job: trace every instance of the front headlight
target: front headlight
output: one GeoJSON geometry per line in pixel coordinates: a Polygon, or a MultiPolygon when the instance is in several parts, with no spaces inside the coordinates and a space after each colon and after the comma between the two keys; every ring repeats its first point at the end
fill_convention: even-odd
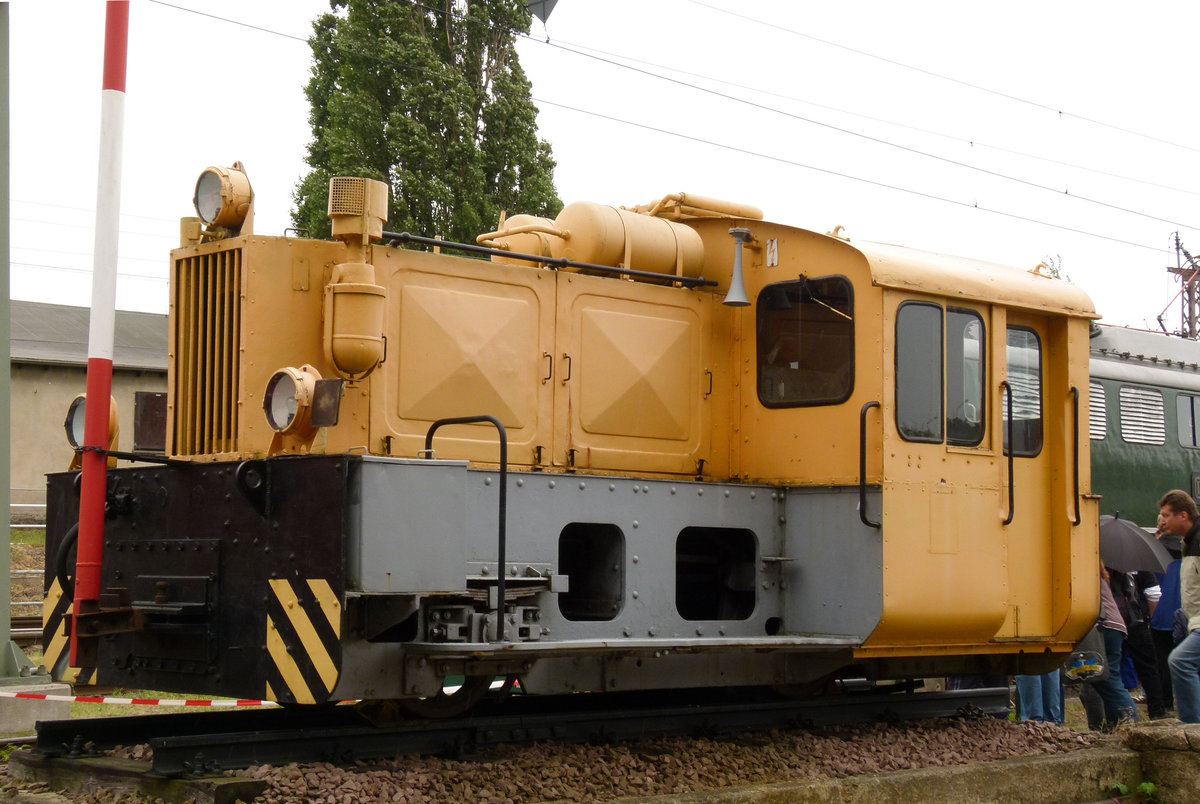
{"type": "Polygon", "coordinates": [[[77,450],[84,446],[85,440],[86,398],[83,393],[74,398],[70,404],[64,424],[67,439],[71,446],[77,450]]]}
{"type": "Polygon", "coordinates": [[[298,369],[290,367],[279,370],[270,378],[265,391],[263,405],[265,415],[271,428],[280,433],[286,433],[300,428],[308,424],[311,416],[311,406],[316,380],[320,379],[320,375],[308,365],[298,369]]]}
{"type": "Polygon", "coordinates": [[[194,206],[199,217],[206,225],[237,229],[244,222],[252,199],[252,192],[249,180],[238,161],[231,167],[209,167],[198,177],[194,195],[194,206]]]}

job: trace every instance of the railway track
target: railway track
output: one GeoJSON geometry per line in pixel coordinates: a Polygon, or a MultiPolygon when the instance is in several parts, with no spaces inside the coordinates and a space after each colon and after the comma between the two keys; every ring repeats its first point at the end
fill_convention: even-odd
{"type": "Polygon", "coordinates": [[[36,643],[42,639],[42,623],[40,615],[30,615],[28,616],[11,616],[10,632],[12,641],[23,647],[36,643]]]}
{"type": "Polygon", "coordinates": [[[599,742],[673,735],[708,736],[743,731],[949,716],[1002,716],[1009,710],[1008,688],[981,690],[885,694],[857,692],[819,700],[789,701],[766,695],[732,697],[724,691],[690,691],[682,693],[589,694],[561,696],[515,696],[502,703],[486,702],[468,717],[439,721],[409,721],[381,727],[368,724],[353,705],[225,712],[210,712],[39,722],[35,754],[39,762],[87,757],[120,745],[148,744],[154,754],[149,772],[162,776],[197,776],[256,765],[322,761],[344,763],[408,753],[459,757],[495,745],[553,740],[560,742],[599,742]]]}

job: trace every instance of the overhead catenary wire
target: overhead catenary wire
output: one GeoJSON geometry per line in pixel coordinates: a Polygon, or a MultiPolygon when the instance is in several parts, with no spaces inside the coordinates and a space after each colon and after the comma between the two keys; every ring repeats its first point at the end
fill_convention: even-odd
{"type": "MultiPolygon", "coordinates": [[[[1099,205],[1120,212],[1163,222],[1182,228],[1194,229],[1199,227],[1174,221],[1151,214],[1064,191],[955,160],[928,153],[879,138],[875,138],[825,123],[784,112],[765,105],[749,103],[769,112],[784,115],[829,128],[838,132],[875,141],[880,144],[902,149],[922,157],[936,159],[965,169],[982,172],[997,178],[1014,181],[1061,196],[1099,205]]],[[[1160,247],[1155,247],[1052,222],[952,199],[897,185],[891,185],[810,166],[799,165],[834,175],[865,182],[897,191],[959,206],[973,208],[1014,219],[1025,221],[1112,242],[1116,242],[1140,248],[1161,251],[1160,247]]],[[[1084,122],[1116,129],[1137,136],[1141,136],[1170,145],[1178,144],[1071,113],[1015,96],[907,65],[901,62],[893,62],[898,66],[929,74],[977,90],[1041,108],[1064,116],[1068,115],[1084,122]]],[[[308,39],[267,28],[200,11],[160,0],[149,0],[155,4],[180,11],[208,17],[226,23],[306,43],[308,39]]],[[[748,102],[736,97],[644,70],[612,60],[614,66],[636,71],[642,74],[727,98],[736,102],[748,102]]],[[[536,38],[522,31],[514,29],[513,33],[534,42],[559,48],[564,51],[604,61],[608,60],[572,48],[536,38]]],[[[542,99],[534,99],[539,103],[546,103],[572,109],[585,114],[592,114],[625,124],[653,130],[654,127],[573,107],[555,103],[542,99]]],[[[891,63],[888,59],[825,40],[817,40],[872,58],[891,63]]],[[[445,9],[429,6],[415,0],[406,3],[413,7],[439,14],[447,13],[445,9]]],[[[360,52],[356,55],[374,59],[385,65],[388,61],[371,52],[360,52]]],[[[756,153],[747,149],[710,143],[718,146],[751,154],[756,153]]],[[[461,20],[470,24],[485,24],[458,15],[461,20]]],[[[809,36],[777,25],[780,30],[800,35],[809,36]]],[[[753,23],[770,24],[749,17],[753,23]]],[[[723,9],[708,6],[719,11],[734,14],[723,9]]],[[[775,159],[769,155],[758,154],[764,158],[775,159]]],[[[707,142],[699,138],[692,138],[699,142],[707,142]]],[[[787,162],[791,160],[777,160],[787,162]]]]}
{"type": "MultiPolygon", "coordinates": [[[[86,274],[90,274],[94,271],[90,268],[85,268],[13,261],[9,265],[37,269],[86,274]]],[[[118,271],[117,276],[134,280],[166,283],[170,280],[164,276],[156,276],[118,271]]]]}
{"type": "Polygon", "coordinates": [[[534,99],[538,102],[575,112],[694,142],[780,163],[875,186],[961,207],[974,209],[1012,219],[1097,238],[1159,253],[1163,251],[1162,246],[1154,246],[1037,219],[979,205],[919,191],[799,162],[788,158],[775,156],[666,129],[636,122],[543,99],[534,99]]]}
{"type": "Polygon", "coordinates": [[[1200,148],[1176,142],[1150,134],[1074,113],[1056,107],[929,70],[821,38],[774,23],[759,19],[698,0],[685,0],[689,3],[813,41],[921,74],[1053,113],[1061,117],[1069,117],[1087,123],[1184,150],[1200,153],[1200,148]]]}
{"type": "Polygon", "coordinates": [[[682,86],[758,110],[780,115],[884,146],[898,149],[907,153],[941,162],[1036,189],[1050,192],[1117,211],[1138,216],[1183,228],[1198,229],[1200,225],[1187,224],[1089,197],[1071,193],[1032,181],[929,152],[794,113],[772,107],[768,105],[638,68],[595,55],[577,51],[552,43],[548,45],[661,80],[682,86]]]}
{"type": "MultiPolygon", "coordinates": [[[[630,62],[669,71],[741,90],[754,92],[762,96],[785,100],[844,115],[955,142],[970,147],[990,150],[1086,173],[1187,195],[1200,196],[1200,191],[1121,174],[1086,165],[1065,161],[995,144],[977,139],[943,132],[894,120],[817,102],[812,100],[781,92],[776,92],[711,75],[695,72],[664,64],[558,39],[558,43],[579,51],[595,53],[630,62]]],[[[531,41],[543,42],[530,36],[531,41]]]]}

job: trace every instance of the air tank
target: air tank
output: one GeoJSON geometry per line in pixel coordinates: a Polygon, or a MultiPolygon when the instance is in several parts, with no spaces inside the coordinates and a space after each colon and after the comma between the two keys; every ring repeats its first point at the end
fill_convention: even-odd
{"type": "Polygon", "coordinates": [[[614,266],[623,266],[642,271],[675,274],[682,263],[681,275],[692,277],[699,276],[703,266],[704,251],[700,236],[688,226],[664,219],[590,202],[576,202],[563,209],[555,220],[556,225],[566,233],[561,255],[572,261],[614,266]]]}
{"type": "MultiPolygon", "coordinates": [[[[667,274],[687,276],[698,277],[703,267],[704,251],[700,236],[686,225],[624,209],[588,202],[576,202],[565,207],[554,221],[529,215],[514,215],[501,222],[499,230],[479,237],[478,242],[517,253],[568,259],[572,261],[667,274]]],[[[517,258],[494,257],[497,262],[530,264],[517,258]]]]}

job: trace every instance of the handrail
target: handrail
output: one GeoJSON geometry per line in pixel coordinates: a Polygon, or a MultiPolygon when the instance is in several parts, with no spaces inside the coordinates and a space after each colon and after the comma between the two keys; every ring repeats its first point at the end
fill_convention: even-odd
{"type": "Polygon", "coordinates": [[[868,519],[866,511],[867,506],[866,495],[866,419],[868,410],[872,408],[881,408],[879,401],[873,401],[864,404],[860,411],[860,455],[859,512],[861,521],[867,526],[877,529],[881,529],[881,523],[874,522],[868,519]]]}
{"type": "Polygon", "coordinates": [[[691,277],[581,262],[560,258],[514,252],[471,244],[425,237],[405,232],[399,233],[384,231],[381,237],[391,245],[395,243],[413,243],[472,253],[534,262],[557,268],[576,268],[604,273],[612,275],[672,283],[685,287],[703,287],[718,286],[718,281],[699,277],[691,277]]]}
{"type": "Polygon", "coordinates": [[[425,456],[433,457],[432,442],[435,431],[444,425],[486,423],[492,423],[498,431],[500,443],[499,504],[498,510],[499,520],[498,528],[497,599],[496,606],[497,628],[497,642],[505,641],[504,612],[506,589],[505,581],[506,547],[507,448],[507,437],[505,428],[497,418],[489,415],[481,415],[440,419],[432,423],[425,437],[425,456]]]}
{"type": "Polygon", "coordinates": [[[1073,396],[1074,404],[1074,413],[1073,417],[1074,427],[1073,452],[1074,472],[1074,498],[1075,514],[1073,522],[1075,526],[1081,525],[1080,480],[1080,427],[1079,422],[1080,392],[1077,387],[1073,386],[1069,389],[1073,396]]]}
{"type": "Polygon", "coordinates": [[[1009,509],[1007,518],[1002,522],[1002,526],[1008,526],[1013,520],[1015,515],[1014,468],[1015,453],[1013,407],[1013,396],[1011,387],[1007,380],[1003,380],[999,385],[1007,401],[1008,471],[1008,501],[1009,509]]]}

